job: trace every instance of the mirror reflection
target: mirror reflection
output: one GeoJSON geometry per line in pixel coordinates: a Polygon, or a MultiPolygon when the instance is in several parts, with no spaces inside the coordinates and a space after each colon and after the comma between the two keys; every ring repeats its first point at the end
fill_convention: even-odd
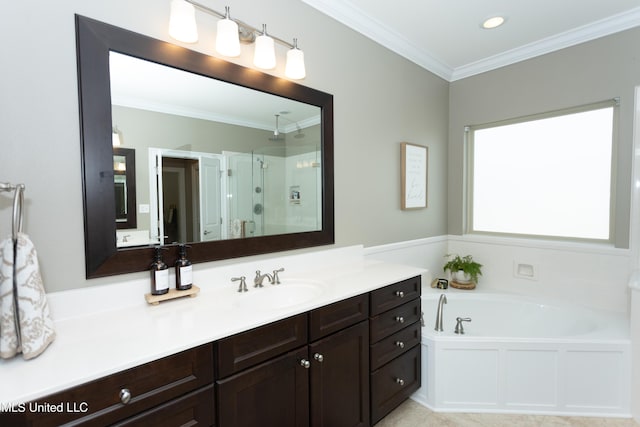
{"type": "MultiPolygon", "coordinates": [[[[122,146],[136,151],[135,195],[138,204],[129,210],[138,221],[131,227],[117,230],[117,247],[236,239],[322,230],[321,109],[317,107],[117,53],[109,53],[113,127],[119,128],[122,146]]],[[[116,202],[116,223],[121,216],[122,204],[116,202]]],[[[116,179],[116,196],[120,193],[116,179]]]]}
{"type": "MultiPolygon", "coordinates": [[[[117,229],[135,229],[137,226],[137,218],[135,210],[136,202],[136,191],[135,158],[135,150],[118,147],[114,147],[113,152],[113,166],[115,199],[116,221],[117,229]]],[[[122,240],[128,240],[125,233],[122,240]]]]}

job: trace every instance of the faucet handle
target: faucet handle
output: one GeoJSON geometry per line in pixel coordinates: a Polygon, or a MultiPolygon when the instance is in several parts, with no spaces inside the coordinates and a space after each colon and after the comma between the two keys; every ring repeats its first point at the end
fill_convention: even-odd
{"type": "Polygon", "coordinates": [[[247,292],[248,290],[246,284],[246,278],[245,276],[241,276],[239,277],[231,278],[232,283],[233,282],[240,281],[240,283],[237,291],[240,292],[247,292]]]}
{"type": "Polygon", "coordinates": [[[262,281],[264,278],[265,277],[261,275],[261,271],[260,270],[256,270],[256,275],[254,279],[254,287],[263,287],[262,281]]]}
{"type": "Polygon", "coordinates": [[[272,282],[270,283],[275,284],[279,284],[281,283],[279,278],[278,273],[283,272],[285,271],[284,267],[273,271],[272,282]]]}
{"type": "Polygon", "coordinates": [[[465,318],[457,317],[456,319],[457,323],[455,328],[454,333],[459,334],[464,334],[464,330],[463,327],[462,322],[470,322],[473,320],[470,318],[465,318]]]}

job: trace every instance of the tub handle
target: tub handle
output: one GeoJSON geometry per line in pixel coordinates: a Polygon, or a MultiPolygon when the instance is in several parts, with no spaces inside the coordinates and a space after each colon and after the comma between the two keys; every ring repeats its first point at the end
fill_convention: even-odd
{"type": "Polygon", "coordinates": [[[456,320],[457,323],[454,332],[457,334],[464,334],[464,331],[463,327],[462,322],[471,322],[472,319],[470,318],[465,318],[457,317],[456,320]]]}

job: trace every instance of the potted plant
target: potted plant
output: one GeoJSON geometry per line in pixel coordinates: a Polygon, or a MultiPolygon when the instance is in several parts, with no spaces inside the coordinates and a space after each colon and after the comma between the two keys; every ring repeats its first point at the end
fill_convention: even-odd
{"type": "Polygon", "coordinates": [[[447,254],[446,257],[450,260],[444,265],[443,270],[445,271],[449,270],[452,276],[452,280],[462,284],[477,283],[479,275],[482,275],[481,269],[482,265],[474,261],[472,255],[467,255],[463,257],[456,254],[447,254]]]}

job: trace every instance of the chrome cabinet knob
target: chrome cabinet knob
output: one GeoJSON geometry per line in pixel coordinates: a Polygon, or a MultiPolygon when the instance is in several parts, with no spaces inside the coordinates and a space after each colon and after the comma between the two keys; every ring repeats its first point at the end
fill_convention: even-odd
{"type": "Polygon", "coordinates": [[[405,346],[404,342],[400,341],[396,341],[395,344],[395,345],[401,349],[403,349],[405,346]]]}
{"type": "Polygon", "coordinates": [[[314,359],[319,362],[323,362],[324,359],[322,354],[318,353],[315,353],[314,355],[314,359]]]}
{"type": "Polygon", "coordinates": [[[301,361],[300,359],[300,364],[303,368],[308,369],[309,369],[311,365],[309,361],[306,359],[302,359],[301,361]]]}
{"type": "Polygon", "coordinates": [[[119,393],[119,397],[122,404],[128,404],[132,396],[130,390],[125,388],[126,389],[121,389],[119,393]]]}
{"type": "Polygon", "coordinates": [[[405,295],[403,291],[397,291],[396,290],[395,295],[400,298],[404,298],[405,295]]]}
{"type": "Polygon", "coordinates": [[[404,317],[400,316],[396,316],[395,318],[396,322],[401,323],[401,324],[405,322],[405,321],[404,317]]]}
{"type": "Polygon", "coordinates": [[[396,383],[400,385],[400,386],[404,386],[404,380],[400,378],[396,378],[396,383]]]}

